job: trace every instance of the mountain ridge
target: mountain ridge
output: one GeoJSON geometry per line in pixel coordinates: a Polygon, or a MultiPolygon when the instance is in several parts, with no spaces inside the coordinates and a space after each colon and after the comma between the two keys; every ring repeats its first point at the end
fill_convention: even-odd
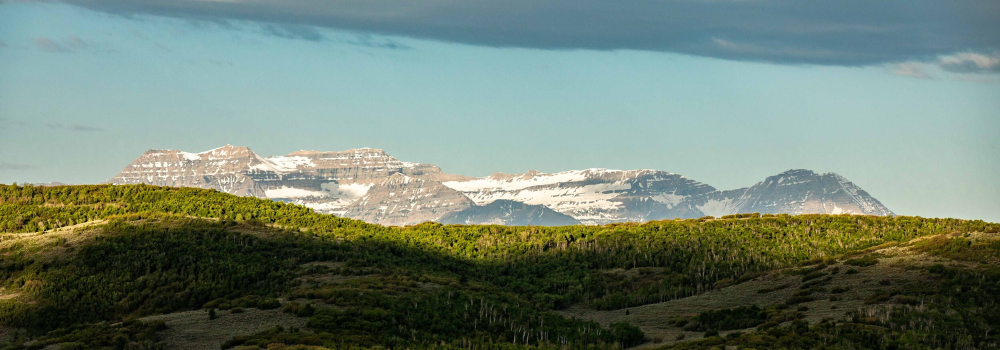
{"type": "MultiPolygon", "coordinates": [[[[530,170],[520,174],[497,173],[482,177],[451,174],[432,164],[401,161],[380,149],[362,148],[339,151],[295,151],[283,156],[262,157],[247,147],[225,146],[198,153],[157,149],[146,151],[106,183],[117,184],[147,184],[167,186],[209,188],[236,195],[258,197],[304,205],[319,212],[354,218],[385,225],[407,225],[446,219],[468,224],[483,223],[509,225],[521,223],[544,226],[552,223],[523,216],[544,212],[540,206],[586,225],[723,215],[754,212],[777,214],[825,213],[890,216],[895,214],[861,188],[836,173],[819,174],[807,169],[789,169],[748,187],[724,191],[676,173],[651,169],[620,170],[595,168],[548,173],[530,170]],[[516,202],[529,206],[515,210],[513,206],[489,205],[499,200],[516,202]]],[[[571,222],[551,213],[545,217],[560,223],[571,222]]]]}
{"type": "Polygon", "coordinates": [[[543,205],[533,205],[515,201],[500,199],[482,206],[476,205],[461,211],[448,214],[438,220],[444,224],[493,224],[519,226],[565,226],[580,225],[579,221],[568,215],[557,212],[543,205]]]}

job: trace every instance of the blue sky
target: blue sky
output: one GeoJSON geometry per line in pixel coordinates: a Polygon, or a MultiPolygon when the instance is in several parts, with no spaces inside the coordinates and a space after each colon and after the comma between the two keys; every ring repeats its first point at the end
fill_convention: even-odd
{"type": "MultiPolygon", "coordinates": [[[[933,45],[912,49],[924,37],[887,36],[870,44],[903,43],[880,51],[833,37],[826,46],[794,49],[807,39],[785,33],[741,37],[724,33],[708,33],[715,49],[626,32],[605,36],[567,25],[566,33],[537,30],[503,36],[510,29],[462,24],[468,35],[410,25],[391,26],[330,16],[264,18],[247,10],[234,15],[201,6],[176,10],[124,8],[113,0],[85,2],[86,8],[59,3],[0,2],[0,183],[39,182],[95,183],[108,179],[146,149],[161,148],[201,151],[227,144],[248,146],[262,155],[279,155],[302,149],[337,150],[367,146],[381,148],[402,160],[433,163],[449,172],[480,176],[495,172],[554,171],[594,167],[659,169],[679,173],[722,189],[745,187],[791,167],[838,173],[858,184],[898,214],[1000,220],[1000,66],[992,40],[967,28],[947,29],[963,46],[933,45]],[[781,50],[767,49],[752,40],[781,43],[781,50]]],[[[400,18],[400,23],[424,23],[418,18],[400,18]]]]}

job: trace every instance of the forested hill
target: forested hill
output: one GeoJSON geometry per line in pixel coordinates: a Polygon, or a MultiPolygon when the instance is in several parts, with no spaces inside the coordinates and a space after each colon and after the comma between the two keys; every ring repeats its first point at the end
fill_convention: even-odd
{"type": "MultiPolygon", "coordinates": [[[[170,344],[164,325],[141,317],[195,310],[211,313],[261,312],[277,308],[306,325],[274,328],[251,334],[219,334],[228,341],[223,346],[307,345],[328,348],[440,348],[444,349],[617,348],[654,343],[637,326],[626,323],[605,323],[567,317],[560,310],[578,306],[594,310],[616,310],[677,300],[752,281],[774,271],[802,264],[835,263],[843,257],[928,236],[1000,232],[1000,225],[969,220],[838,215],[752,215],[595,226],[529,227],[441,225],[432,222],[408,227],[386,227],[312,212],[305,207],[199,189],[128,185],[36,187],[0,185],[0,330],[0,348],[39,348],[54,344],[84,348],[161,348],[170,344]]],[[[988,333],[969,340],[976,344],[996,337],[988,333]]]]}
{"type": "Polygon", "coordinates": [[[155,212],[179,214],[205,218],[225,219],[234,221],[255,220],[263,223],[322,229],[326,231],[347,229],[376,230],[380,226],[367,224],[361,221],[317,214],[307,207],[231,195],[212,190],[189,188],[177,188],[140,185],[92,185],[45,187],[0,185],[0,229],[4,232],[38,232],[104,218],[116,215],[155,212]]]}

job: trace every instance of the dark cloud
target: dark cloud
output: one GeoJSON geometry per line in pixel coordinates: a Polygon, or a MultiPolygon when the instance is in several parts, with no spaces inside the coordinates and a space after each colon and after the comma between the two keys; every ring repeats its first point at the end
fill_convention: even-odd
{"type": "Polygon", "coordinates": [[[309,27],[335,28],[362,33],[394,35],[487,46],[549,49],[638,50],[671,52],[727,59],[810,64],[861,65],[909,61],[932,61],[938,56],[964,51],[985,52],[1000,48],[1000,1],[987,0],[584,0],[261,0],[250,2],[235,0],[62,0],[96,10],[124,15],[149,14],[205,21],[249,20],[269,24],[265,29],[275,35],[306,40],[322,40],[323,35],[309,27]]]}
{"type": "Polygon", "coordinates": [[[78,124],[65,125],[60,123],[46,123],[45,126],[51,129],[61,130],[65,130],[83,132],[95,132],[104,131],[104,129],[96,127],[87,126],[78,124]]]}
{"type": "Polygon", "coordinates": [[[28,170],[37,169],[38,167],[33,165],[25,164],[14,163],[0,162],[0,171],[13,171],[28,170]]]}

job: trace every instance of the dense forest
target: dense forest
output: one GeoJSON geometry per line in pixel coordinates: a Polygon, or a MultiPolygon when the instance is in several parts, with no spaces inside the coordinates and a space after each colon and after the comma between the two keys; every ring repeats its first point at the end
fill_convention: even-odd
{"type": "MultiPolygon", "coordinates": [[[[998,244],[938,238],[952,233],[1000,233],[1000,225],[967,220],[835,215],[749,215],[599,226],[523,227],[424,224],[406,227],[385,227],[313,212],[305,207],[199,189],[108,185],[43,187],[0,185],[0,325],[10,330],[0,349],[36,349],[57,343],[66,348],[163,348],[156,335],[163,324],[136,321],[143,316],[190,310],[278,310],[308,319],[308,331],[282,327],[229,339],[222,347],[263,348],[277,344],[366,349],[456,349],[583,348],[608,349],[634,346],[649,341],[640,329],[627,323],[602,324],[560,316],[556,311],[580,304],[596,310],[614,310],[684,298],[751,280],[776,269],[813,264],[803,277],[824,275],[823,262],[853,256],[863,266],[867,249],[934,235],[916,245],[928,253],[956,259],[974,259],[985,266],[998,260],[998,244]],[[308,276],[323,276],[330,283],[311,281],[308,276]]],[[[935,291],[900,291],[890,297],[909,296],[923,302],[917,312],[900,305],[877,315],[852,314],[852,318],[805,325],[783,310],[755,306],[704,313],[682,323],[692,330],[709,333],[754,327],[757,331],[674,344],[679,348],[709,348],[726,344],[760,348],[887,348],[922,341],[939,348],[986,348],[997,341],[992,327],[1000,327],[995,299],[999,292],[997,272],[933,267],[944,282],[935,291]],[[932,328],[911,326],[927,320],[938,323],[932,328]],[[830,337],[847,340],[817,342],[830,337]]]]}

